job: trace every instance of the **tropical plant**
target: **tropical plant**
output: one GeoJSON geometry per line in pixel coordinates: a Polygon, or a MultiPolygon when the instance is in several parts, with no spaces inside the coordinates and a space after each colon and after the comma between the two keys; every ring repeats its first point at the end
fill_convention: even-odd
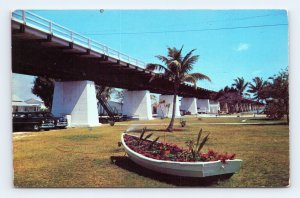
{"type": "Polygon", "coordinates": [[[193,161],[197,161],[200,156],[200,152],[203,147],[208,140],[209,138],[208,139],[209,134],[208,134],[203,138],[201,142],[200,141],[202,133],[202,128],[201,128],[198,134],[196,142],[195,142],[192,140],[187,141],[186,144],[187,145],[192,157],[193,161]]]}
{"type": "Polygon", "coordinates": [[[139,144],[140,144],[144,141],[151,137],[153,134],[153,133],[148,134],[145,138],[144,136],[146,132],[148,130],[146,129],[148,128],[144,127],[141,132],[139,139],[139,144]]]}
{"type": "Polygon", "coordinates": [[[241,78],[239,77],[236,79],[234,79],[234,83],[231,85],[237,90],[239,94],[243,96],[243,94],[246,89],[248,85],[248,82],[245,82],[244,78],[242,76],[241,78]]]}
{"type": "MultiPolygon", "coordinates": [[[[193,55],[194,49],[190,51],[185,55],[182,54],[183,46],[179,49],[174,47],[172,48],[167,48],[168,52],[167,56],[158,55],[157,58],[164,63],[164,65],[158,64],[148,64],[146,68],[149,70],[155,70],[162,71],[165,76],[172,80],[174,84],[173,87],[173,95],[174,93],[173,102],[172,117],[170,123],[167,128],[167,131],[173,131],[173,127],[175,118],[177,96],[180,85],[184,83],[184,82],[193,83],[195,87],[198,80],[206,80],[210,81],[209,77],[201,73],[188,73],[192,71],[194,64],[198,61],[199,57],[198,55],[193,55]]],[[[150,79],[151,82],[155,77],[150,79]]]]}
{"type": "Polygon", "coordinates": [[[252,79],[253,83],[249,83],[249,89],[246,91],[253,94],[255,101],[256,99],[258,103],[259,102],[265,98],[264,95],[263,90],[266,85],[266,81],[265,83],[262,78],[258,77],[256,77],[252,79]]]}
{"type": "Polygon", "coordinates": [[[53,97],[54,89],[54,79],[44,77],[38,76],[40,77],[36,77],[33,83],[33,85],[32,90],[31,88],[32,93],[41,98],[44,102],[45,106],[51,110],[53,97]]]}
{"type": "Polygon", "coordinates": [[[181,127],[185,127],[186,125],[186,120],[185,120],[181,118],[180,121],[180,123],[181,127]]]}
{"type": "Polygon", "coordinates": [[[269,78],[269,80],[263,90],[263,94],[266,99],[267,103],[266,112],[267,116],[271,118],[278,119],[282,118],[286,113],[287,117],[287,121],[289,122],[289,93],[288,70],[286,67],[286,69],[280,72],[272,77],[269,78]]]}
{"type": "MultiPolygon", "coordinates": [[[[241,77],[236,78],[238,79],[234,79],[234,83],[232,85],[237,91],[239,95],[243,97],[244,93],[244,92],[246,89],[248,85],[248,82],[245,82],[244,78],[243,77],[239,78],[241,77]]],[[[238,106],[239,112],[240,110],[241,100],[239,100],[237,104],[238,106]]]]}

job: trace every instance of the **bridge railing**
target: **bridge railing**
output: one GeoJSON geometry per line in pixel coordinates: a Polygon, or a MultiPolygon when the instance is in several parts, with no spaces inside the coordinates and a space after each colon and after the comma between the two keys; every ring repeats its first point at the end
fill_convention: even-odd
{"type": "Polygon", "coordinates": [[[82,35],[62,26],[42,17],[39,16],[31,12],[24,10],[17,10],[12,13],[12,19],[21,23],[25,24],[30,27],[38,29],[46,33],[54,35],[60,38],[92,50],[100,53],[114,58],[118,60],[123,61],[137,66],[145,69],[146,64],[144,62],[129,56],[118,51],[108,47],[96,41],[82,35]]]}

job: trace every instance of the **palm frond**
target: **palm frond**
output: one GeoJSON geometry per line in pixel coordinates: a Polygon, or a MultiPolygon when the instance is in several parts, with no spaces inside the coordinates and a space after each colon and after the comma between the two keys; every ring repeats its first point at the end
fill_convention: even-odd
{"type": "Polygon", "coordinates": [[[157,58],[165,64],[168,65],[171,60],[166,57],[161,55],[156,55],[158,56],[154,56],[157,58]]]}
{"type": "Polygon", "coordinates": [[[193,83],[196,88],[196,82],[199,80],[209,80],[207,81],[211,82],[211,79],[207,76],[203,74],[199,73],[194,73],[190,74],[186,74],[182,77],[181,81],[184,82],[186,82],[193,83]]]}
{"type": "Polygon", "coordinates": [[[178,49],[174,47],[172,48],[168,47],[168,54],[169,60],[176,60],[181,61],[182,59],[182,55],[181,55],[183,47],[183,46],[179,49],[178,49]]]}
{"type": "Polygon", "coordinates": [[[196,49],[194,49],[192,50],[185,55],[182,61],[182,62],[184,65],[186,61],[190,58],[192,54],[196,49]]]}
{"type": "Polygon", "coordinates": [[[150,63],[151,64],[147,64],[146,69],[152,71],[156,70],[161,71],[168,71],[169,69],[162,65],[158,64],[154,64],[150,63]]]}
{"type": "Polygon", "coordinates": [[[196,89],[196,81],[193,77],[189,75],[185,75],[182,79],[181,82],[185,82],[192,83],[196,89]]]}
{"type": "Polygon", "coordinates": [[[209,80],[207,81],[211,82],[211,79],[207,76],[201,73],[191,73],[193,74],[189,74],[198,81],[199,80],[209,80]]]}
{"type": "Polygon", "coordinates": [[[187,73],[191,71],[193,67],[194,64],[198,61],[199,57],[199,55],[195,55],[188,58],[188,59],[183,62],[182,63],[182,71],[185,73],[187,73]]]}
{"type": "Polygon", "coordinates": [[[237,79],[234,79],[234,83],[231,85],[233,86],[238,90],[240,94],[243,94],[244,91],[247,87],[249,83],[247,81],[245,84],[245,81],[243,77],[240,78],[239,76],[237,79]]]}

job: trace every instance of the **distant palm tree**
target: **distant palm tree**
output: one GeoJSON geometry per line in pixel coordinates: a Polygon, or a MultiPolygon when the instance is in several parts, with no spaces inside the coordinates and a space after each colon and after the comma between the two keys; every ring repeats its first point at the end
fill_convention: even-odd
{"type": "MultiPolygon", "coordinates": [[[[189,52],[183,57],[182,52],[183,46],[179,49],[174,47],[172,48],[167,48],[168,52],[167,56],[158,55],[157,58],[164,63],[164,65],[156,64],[148,64],[146,69],[151,70],[155,70],[162,71],[165,76],[172,79],[174,83],[173,92],[174,96],[173,98],[173,102],[172,117],[169,125],[167,128],[168,131],[173,131],[173,127],[175,118],[176,102],[178,91],[180,84],[186,82],[193,83],[195,87],[198,80],[206,80],[211,81],[209,77],[201,73],[194,73],[188,74],[193,68],[194,64],[198,61],[199,55],[193,55],[194,49],[189,52]]],[[[152,80],[154,79],[150,79],[150,81],[152,80]]]]}
{"type": "Polygon", "coordinates": [[[244,92],[248,85],[248,82],[245,82],[245,81],[243,77],[239,78],[239,77],[236,79],[234,79],[234,83],[231,85],[237,90],[239,94],[243,96],[243,92],[244,92]]]}
{"type": "MultiPolygon", "coordinates": [[[[237,91],[240,96],[243,97],[243,94],[246,89],[248,85],[248,82],[245,82],[244,78],[243,77],[239,78],[239,77],[236,79],[234,79],[234,83],[232,85],[237,91]]],[[[238,106],[238,111],[241,111],[241,99],[239,99],[237,104],[238,106]]]]}
{"type": "Polygon", "coordinates": [[[266,85],[266,81],[265,83],[262,78],[258,77],[256,77],[252,79],[253,83],[249,83],[249,90],[246,92],[252,93],[254,97],[258,102],[264,98],[263,94],[263,90],[266,85]]]}

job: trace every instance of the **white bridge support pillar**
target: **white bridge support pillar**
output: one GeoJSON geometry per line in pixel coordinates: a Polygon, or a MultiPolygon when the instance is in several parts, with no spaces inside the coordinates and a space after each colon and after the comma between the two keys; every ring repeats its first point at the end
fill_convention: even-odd
{"type": "Polygon", "coordinates": [[[197,114],[197,99],[195,98],[182,98],[181,101],[181,110],[183,110],[187,112],[189,112],[193,115],[197,114]]]}
{"type": "Polygon", "coordinates": [[[135,117],[141,120],[148,120],[153,119],[152,112],[150,93],[147,89],[142,91],[125,91],[124,94],[124,100],[122,114],[125,115],[132,117],[135,117]]]}
{"type": "MultiPolygon", "coordinates": [[[[170,118],[172,117],[173,105],[173,101],[174,95],[160,95],[159,99],[160,103],[160,104],[157,110],[157,116],[160,117],[166,117],[170,118]]],[[[181,116],[179,108],[179,97],[177,96],[175,111],[175,117],[177,118],[181,117],[181,116]]]]}
{"type": "Polygon", "coordinates": [[[69,126],[74,127],[92,127],[101,125],[99,122],[98,117],[97,102],[94,82],[85,80],[86,81],[77,81],[55,82],[55,84],[52,107],[52,113],[56,116],[60,116],[71,115],[71,123],[69,123],[69,126]]]}
{"type": "Polygon", "coordinates": [[[210,113],[210,104],[209,99],[198,99],[197,102],[197,107],[199,112],[204,113],[210,113]]]}

